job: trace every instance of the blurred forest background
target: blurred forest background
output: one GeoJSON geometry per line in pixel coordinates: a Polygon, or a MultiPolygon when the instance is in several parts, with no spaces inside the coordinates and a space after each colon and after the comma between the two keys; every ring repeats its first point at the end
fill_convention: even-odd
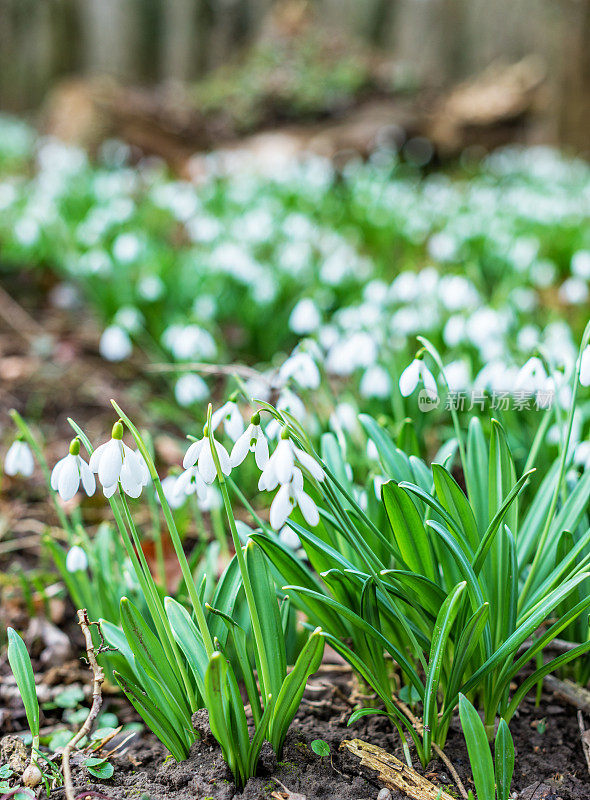
{"type": "MultiPolygon", "coordinates": [[[[543,91],[535,93],[535,111],[542,110],[542,124],[536,127],[536,138],[585,153],[589,150],[590,107],[590,0],[369,0],[326,0],[278,2],[271,0],[0,0],[0,108],[20,114],[41,107],[52,87],[73,76],[110,76],[120,84],[140,87],[192,85],[215,70],[240,61],[251,46],[287,35],[300,35],[305,26],[316,34],[319,27],[329,39],[342,41],[345,53],[353,41],[394,61],[387,78],[395,91],[427,90],[437,92],[492,67],[496,69],[528,59],[524,89],[542,79],[543,91]]],[[[68,103],[84,102],[80,92],[75,101],[69,94],[68,103]]],[[[363,77],[348,72],[351,83],[363,77]]],[[[489,94],[481,99],[482,106],[489,105],[489,94]]]]}

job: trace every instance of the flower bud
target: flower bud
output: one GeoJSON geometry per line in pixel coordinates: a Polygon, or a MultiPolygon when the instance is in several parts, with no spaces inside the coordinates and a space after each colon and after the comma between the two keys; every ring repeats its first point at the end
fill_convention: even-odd
{"type": "Polygon", "coordinates": [[[122,420],[119,419],[113,426],[112,431],[112,439],[116,439],[119,440],[123,439],[124,429],[122,420]]]}
{"type": "Polygon", "coordinates": [[[70,441],[69,450],[70,455],[77,456],[80,452],[80,442],[78,437],[76,437],[70,441]]]}

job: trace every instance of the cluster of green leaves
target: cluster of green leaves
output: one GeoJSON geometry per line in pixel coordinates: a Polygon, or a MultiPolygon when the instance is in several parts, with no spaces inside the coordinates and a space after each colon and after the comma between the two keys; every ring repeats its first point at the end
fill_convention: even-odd
{"type": "MultiPolygon", "coordinates": [[[[457,440],[429,468],[420,458],[406,455],[371,417],[364,415],[360,420],[378,452],[384,474],[390,479],[382,486],[380,501],[369,493],[366,510],[357,501],[343,451],[332,433],[322,436],[321,453],[329,480],[321,488],[321,523],[312,532],[296,522],[289,523],[301,539],[305,560],[288,550],[267,528],[251,535],[286,582],[285,591],[335,649],[340,652],[376,692],[386,711],[370,708],[354,711],[351,722],[366,714],[387,713],[403,737],[410,736],[424,765],[430,760],[433,742],[443,746],[460,693],[468,694],[483,712],[487,731],[491,735],[497,714],[508,723],[525,694],[546,674],[590,652],[588,625],[590,573],[589,473],[565,475],[571,454],[567,435],[559,458],[551,464],[525,505],[521,497],[534,471],[535,446],[530,463],[518,479],[505,433],[500,423],[493,421],[488,446],[478,417],[471,418],[466,445],[457,440]],[[537,666],[511,696],[510,685],[525,665],[536,662],[549,643],[578,620],[583,636],[572,650],[537,666]],[[422,707],[423,731],[420,735],[393,695],[393,661],[409,697],[417,699],[422,707]],[[450,472],[457,448],[467,488],[463,489],[450,472]]],[[[302,436],[301,430],[292,425],[294,436],[302,436]]],[[[284,425],[291,420],[275,412],[284,425]]],[[[542,420],[539,432],[542,436],[546,428],[542,420]]]]}

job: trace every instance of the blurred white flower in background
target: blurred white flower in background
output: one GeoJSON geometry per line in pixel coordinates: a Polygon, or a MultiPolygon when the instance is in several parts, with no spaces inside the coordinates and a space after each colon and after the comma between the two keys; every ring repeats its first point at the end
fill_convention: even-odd
{"type": "Polygon", "coordinates": [[[209,389],[206,382],[201,376],[193,374],[184,374],[176,382],[174,391],[177,402],[182,406],[185,407],[201,402],[209,396],[209,389]]]}
{"type": "Polygon", "coordinates": [[[124,360],[131,355],[133,348],[131,340],[127,332],[119,325],[109,325],[102,333],[99,344],[99,352],[104,359],[113,362],[119,362],[124,360]]]}
{"type": "Polygon", "coordinates": [[[17,439],[12,444],[8,450],[5,457],[4,468],[5,473],[10,476],[16,476],[18,473],[24,477],[29,477],[33,474],[34,466],[34,459],[29,445],[24,441],[17,439]]]}

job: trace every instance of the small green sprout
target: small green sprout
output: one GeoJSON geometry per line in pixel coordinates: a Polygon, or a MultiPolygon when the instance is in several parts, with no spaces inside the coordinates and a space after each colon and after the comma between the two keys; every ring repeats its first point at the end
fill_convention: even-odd
{"type": "Polygon", "coordinates": [[[319,756],[322,760],[330,755],[330,746],[325,740],[321,739],[316,739],[311,742],[311,748],[315,754],[319,756]]]}

